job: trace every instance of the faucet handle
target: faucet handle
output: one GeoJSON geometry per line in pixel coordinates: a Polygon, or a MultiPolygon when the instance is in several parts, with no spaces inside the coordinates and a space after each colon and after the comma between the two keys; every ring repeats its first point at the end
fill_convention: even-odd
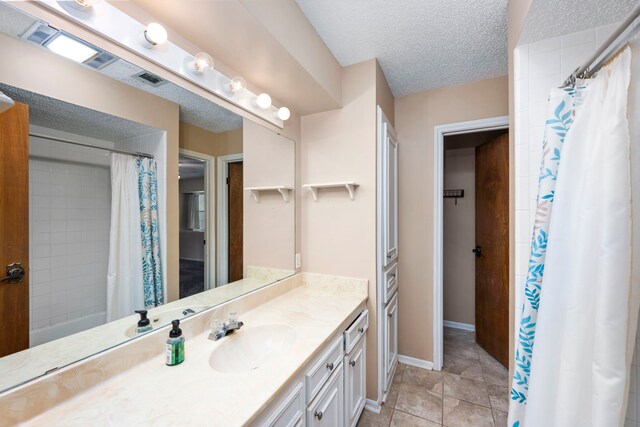
{"type": "Polygon", "coordinates": [[[238,322],[239,318],[238,312],[234,311],[233,311],[229,313],[228,318],[228,322],[229,324],[233,324],[238,322]]]}
{"type": "Polygon", "coordinates": [[[216,334],[222,330],[224,325],[224,324],[221,320],[217,319],[213,319],[210,323],[210,326],[209,324],[212,333],[216,334]]]}

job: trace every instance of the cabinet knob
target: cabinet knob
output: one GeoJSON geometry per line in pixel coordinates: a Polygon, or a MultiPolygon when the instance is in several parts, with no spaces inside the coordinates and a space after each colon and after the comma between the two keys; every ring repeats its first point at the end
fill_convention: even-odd
{"type": "Polygon", "coordinates": [[[334,369],[334,364],[332,363],[327,363],[326,368],[331,371],[332,370],[334,369]]]}
{"type": "Polygon", "coordinates": [[[393,312],[389,313],[388,312],[388,316],[390,319],[393,315],[393,312]]]}
{"type": "Polygon", "coordinates": [[[321,420],[323,416],[323,412],[321,411],[316,411],[315,413],[314,411],[314,416],[319,420],[321,420]]]}
{"type": "Polygon", "coordinates": [[[356,362],[357,361],[353,360],[349,362],[350,366],[355,367],[356,363],[356,362]]]}
{"type": "Polygon", "coordinates": [[[362,327],[360,328],[358,328],[358,332],[361,333],[365,332],[364,331],[364,328],[362,327]]]}

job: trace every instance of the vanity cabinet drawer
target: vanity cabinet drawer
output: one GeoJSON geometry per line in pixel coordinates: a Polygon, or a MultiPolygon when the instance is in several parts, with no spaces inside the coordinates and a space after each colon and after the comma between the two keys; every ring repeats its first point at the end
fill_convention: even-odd
{"type": "Polygon", "coordinates": [[[398,288],[398,281],[397,279],[398,265],[396,261],[389,269],[385,271],[385,280],[383,288],[383,299],[385,304],[388,303],[390,299],[398,288]]]}
{"type": "Polygon", "coordinates": [[[306,394],[306,403],[310,402],[316,395],[333,372],[337,370],[341,364],[343,356],[343,338],[341,334],[337,339],[332,342],[328,348],[311,368],[307,372],[305,376],[306,394]]]}
{"type": "Polygon", "coordinates": [[[344,332],[345,344],[345,352],[349,353],[357,343],[360,338],[365,334],[368,328],[368,310],[364,310],[360,315],[348,329],[344,332]]]}
{"type": "Polygon", "coordinates": [[[344,390],[343,365],[340,364],[317,396],[308,407],[306,419],[308,427],[324,426],[331,427],[338,427],[344,425],[344,390]]]}

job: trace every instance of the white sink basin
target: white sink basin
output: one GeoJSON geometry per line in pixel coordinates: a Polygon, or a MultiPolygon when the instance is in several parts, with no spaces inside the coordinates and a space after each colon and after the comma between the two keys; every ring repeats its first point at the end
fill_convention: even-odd
{"type": "MultiPolygon", "coordinates": [[[[160,307],[149,310],[148,317],[151,325],[154,329],[165,326],[171,323],[172,320],[177,319],[181,320],[189,316],[195,314],[190,312],[184,312],[189,309],[196,313],[198,313],[208,308],[208,306],[192,306],[185,306],[164,310],[160,307]]],[[[125,331],[125,335],[130,338],[139,335],[136,333],[137,325],[137,321],[125,331]]]]}
{"type": "Polygon", "coordinates": [[[209,364],[214,370],[224,373],[231,373],[246,372],[258,368],[278,356],[288,351],[296,341],[297,335],[293,328],[284,324],[269,324],[252,327],[245,327],[221,339],[222,343],[212,353],[209,360],[209,364]]]}

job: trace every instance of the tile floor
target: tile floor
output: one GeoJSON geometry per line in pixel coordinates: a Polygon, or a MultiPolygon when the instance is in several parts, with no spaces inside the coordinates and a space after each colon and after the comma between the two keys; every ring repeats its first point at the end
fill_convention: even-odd
{"type": "Polygon", "coordinates": [[[508,405],[508,370],[476,344],[473,333],[449,328],[445,328],[444,339],[444,366],[442,372],[427,370],[399,364],[386,402],[383,406],[380,415],[365,410],[358,423],[358,427],[423,427],[440,426],[463,427],[506,426],[508,405]]]}

